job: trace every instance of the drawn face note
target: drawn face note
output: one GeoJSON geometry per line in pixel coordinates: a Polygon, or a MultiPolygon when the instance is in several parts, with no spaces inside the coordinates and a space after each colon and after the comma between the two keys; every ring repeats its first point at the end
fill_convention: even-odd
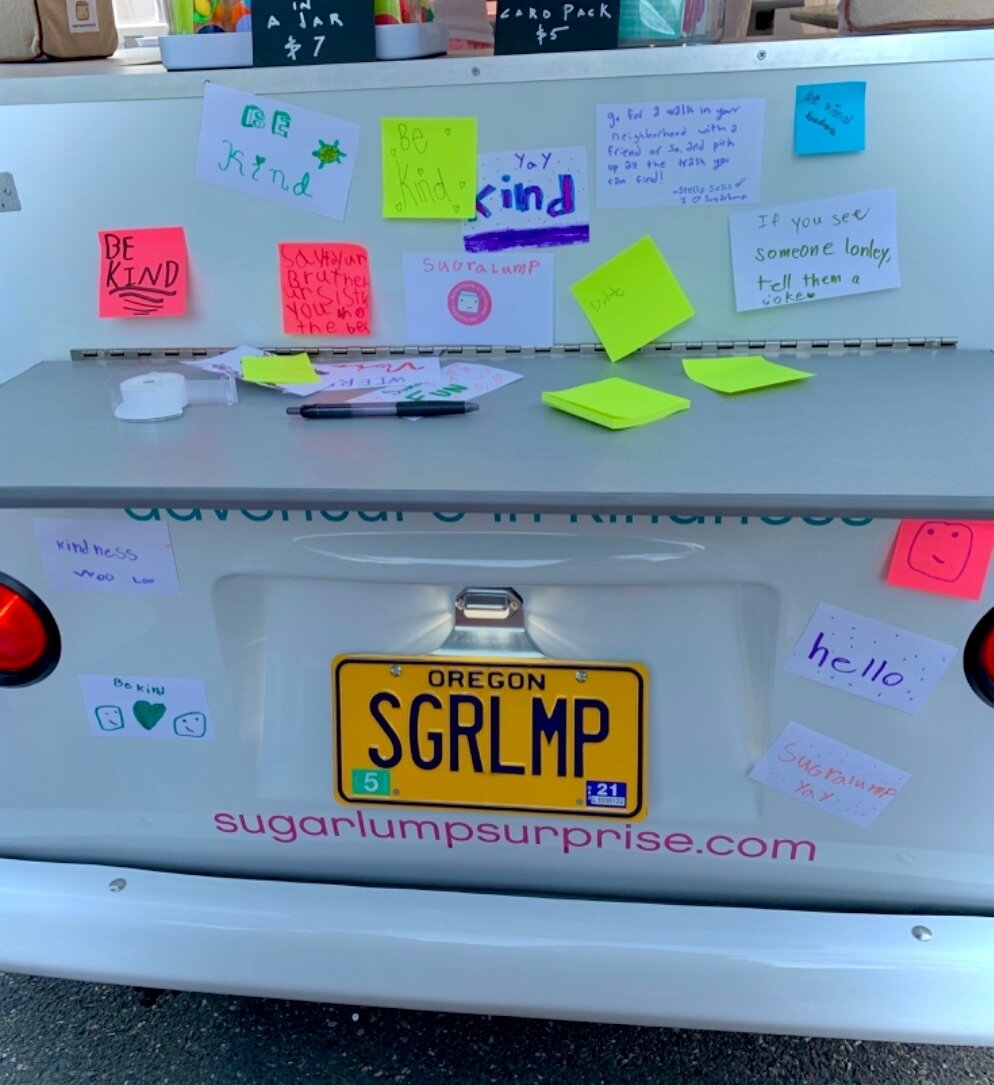
{"type": "Polygon", "coordinates": [[[974,535],[972,528],[963,522],[927,521],[918,528],[908,552],[907,561],[910,568],[923,575],[947,582],[957,581],[965,572],[973,549],[974,535]]]}

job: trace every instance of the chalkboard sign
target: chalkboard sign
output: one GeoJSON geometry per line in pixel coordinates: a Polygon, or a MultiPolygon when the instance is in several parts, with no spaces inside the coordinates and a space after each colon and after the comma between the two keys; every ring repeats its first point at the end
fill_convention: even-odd
{"type": "Polygon", "coordinates": [[[369,61],[375,60],[375,32],[372,0],[253,0],[252,27],[254,67],[295,66],[369,61]]]}
{"type": "Polygon", "coordinates": [[[539,53],[615,49],[618,42],[620,0],[537,0],[498,0],[496,26],[495,53],[503,54],[539,53]]]}

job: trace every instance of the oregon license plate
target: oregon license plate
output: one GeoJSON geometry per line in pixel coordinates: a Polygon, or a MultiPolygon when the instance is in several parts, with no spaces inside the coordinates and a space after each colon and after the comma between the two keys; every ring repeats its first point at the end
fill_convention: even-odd
{"type": "Polygon", "coordinates": [[[336,795],[345,802],[552,813],[633,819],[645,816],[647,672],[641,664],[512,659],[343,655],[332,662],[336,795]]]}

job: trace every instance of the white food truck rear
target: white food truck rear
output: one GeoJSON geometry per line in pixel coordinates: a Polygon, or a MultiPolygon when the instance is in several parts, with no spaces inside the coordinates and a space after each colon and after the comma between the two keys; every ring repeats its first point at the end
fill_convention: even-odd
{"type": "MultiPolygon", "coordinates": [[[[467,418],[311,423],[288,419],[275,392],[244,388],[237,407],[194,408],[171,422],[136,426],[114,420],[108,391],[124,378],[242,340],[280,347],[269,275],[245,270],[277,240],[339,237],[370,242],[386,343],[402,343],[400,271],[386,265],[404,249],[457,248],[419,224],[389,242],[373,195],[353,192],[360,220],[347,226],[241,198],[223,213],[191,181],[202,77],[146,74],[0,79],[0,134],[26,210],[1,218],[4,467],[0,475],[0,969],[162,987],[449,1010],[821,1035],[968,1043],[994,1043],[994,583],[973,600],[895,587],[884,579],[901,520],[922,519],[949,541],[961,529],[980,547],[994,512],[991,319],[975,301],[992,230],[980,193],[987,147],[960,147],[994,66],[994,38],[983,32],[892,41],[721,47],[613,57],[503,59],[487,87],[486,60],[429,66],[437,107],[401,65],[381,65],[357,87],[338,71],[214,73],[218,79],[368,124],[403,93],[412,112],[472,112],[499,128],[504,91],[577,98],[566,143],[592,143],[594,102],[765,96],[768,140],[781,142],[795,83],[867,78],[873,104],[866,160],[767,167],[764,203],[897,184],[906,285],[901,290],[756,314],[736,314],[724,277],[727,209],[590,212],[603,257],[646,228],[670,238],[684,286],[698,304],[697,340],[662,346],[626,364],[625,375],[694,399],[686,420],[613,435],[541,405],[540,391],[608,376],[610,368],[566,303],[571,272],[597,262],[570,249],[557,291],[557,347],[537,354],[459,351],[525,374],[467,418]],[[176,323],[97,322],[92,294],[96,228],[185,223],[198,285],[196,310],[176,323]],[[816,374],[803,398],[787,387],[735,402],[691,386],[678,367],[682,353],[758,352],[816,374]],[[56,237],[66,266],[59,321],[36,289],[56,237]],[[940,149],[903,145],[884,123],[917,108],[940,149]],[[110,163],[144,116],[147,163],[110,163]],[[42,150],[61,132],[71,153],[60,176],[42,150]],[[845,656],[829,623],[852,620],[845,656]]],[[[481,151],[539,143],[540,118],[528,117],[519,134],[481,135],[481,151]]]]}

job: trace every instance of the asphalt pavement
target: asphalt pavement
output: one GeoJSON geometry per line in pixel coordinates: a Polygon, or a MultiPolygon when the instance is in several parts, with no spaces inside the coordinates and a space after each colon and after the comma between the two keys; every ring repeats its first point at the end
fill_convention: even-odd
{"type": "Polygon", "coordinates": [[[851,1042],[415,1012],[171,992],[145,992],[133,989],[0,974],[0,1083],[51,1085],[104,1082],[110,1085],[331,1085],[536,1085],[556,1082],[571,1085],[840,1085],[947,1085],[994,1081],[994,1049],[851,1042]]]}

